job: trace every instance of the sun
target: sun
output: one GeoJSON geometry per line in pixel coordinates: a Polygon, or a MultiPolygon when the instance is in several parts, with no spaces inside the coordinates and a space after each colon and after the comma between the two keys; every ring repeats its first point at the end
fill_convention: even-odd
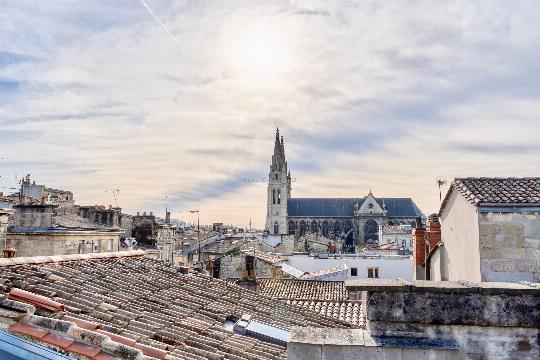
{"type": "Polygon", "coordinates": [[[224,42],[224,65],[227,75],[238,80],[247,82],[276,81],[292,69],[293,60],[290,42],[286,35],[286,29],[275,23],[264,22],[266,23],[238,25],[228,29],[225,33],[224,42]]]}

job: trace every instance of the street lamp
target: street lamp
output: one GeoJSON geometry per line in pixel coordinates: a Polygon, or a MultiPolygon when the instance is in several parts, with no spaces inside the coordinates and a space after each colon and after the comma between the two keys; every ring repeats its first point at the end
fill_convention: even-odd
{"type": "Polygon", "coordinates": [[[201,266],[202,268],[201,253],[200,235],[200,231],[199,214],[199,210],[191,210],[188,212],[193,213],[197,213],[197,233],[198,251],[198,262],[201,262],[201,266]]]}

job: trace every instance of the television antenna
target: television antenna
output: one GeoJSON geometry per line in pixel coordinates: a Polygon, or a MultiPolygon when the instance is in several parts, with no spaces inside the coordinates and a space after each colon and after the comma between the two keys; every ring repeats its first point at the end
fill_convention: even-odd
{"type": "Polygon", "coordinates": [[[112,192],[115,203],[115,207],[118,207],[117,198],[117,194],[121,191],[118,188],[117,189],[107,190],[104,191],[107,192],[112,192]]]}
{"type": "Polygon", "coordinates": [[[439,189],[440,201],[442,204],[442,186],[444,186],[447,182],[446,180],[442,179],[437,179],[436,181],[438,185],[439,189]]]}

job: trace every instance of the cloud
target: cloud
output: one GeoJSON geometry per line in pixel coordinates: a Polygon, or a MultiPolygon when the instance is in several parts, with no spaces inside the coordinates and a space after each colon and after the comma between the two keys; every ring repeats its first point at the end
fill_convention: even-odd
{"type": "Polygon", "coordinates": [[[540,7],[535,1],[487,1],[333,2],[321,1],[204,3],[200,2],[147,0],[149,6],[187,51],[183,53],[139,3],[133,0],[80,2],[66,0],[37,4],[23,0],[4,5],[0,20],[0,155],[11,160],[3,163],[0,185],[7,186],[13,174],[33,173],[39,183],[73,190],[79,203],[111,203],[112,197],[104,191],[120,187],[119,202],[128,212],[161,210],[164,194],[169,194],[169,207],[180,217],[186,209],[197,207],[210,219],[245,223],[250,215],[256,225],[264,224],[266,185],[242,180],[267,176],[276,124],[285,137],[289,168],[297,180],[293,185],[293,196],[363,196],[371,188],[377,196],[412,196],[426,213],[438,208],[438,192],[434,179],[482,174],[504,176],[535,175],[534,156],[538,151],[534,134],[538,133],[539,94],[540,34],[536,30],[540,7]],[[230,64],[231,43],[252,51],[254,46],[271,58],[277,50],[285,53],[286,65],[266,74],[263,66],[230,64]],[[265,49],[244,34],[262,31],[272,45],[265,49]]]}

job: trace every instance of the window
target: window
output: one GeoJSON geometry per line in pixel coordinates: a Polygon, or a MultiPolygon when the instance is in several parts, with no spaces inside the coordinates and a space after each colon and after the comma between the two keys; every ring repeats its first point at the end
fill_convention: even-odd
{"type": "Polygon", "coordinates": [[[78,254],[82,254],[84,250],[84,240],[79,240],[78,245],[78,254]]]}
{"type": "Polygon", "coordinates": [[[114,240],[110,239],[108,240],[107,241],[107,252],[111,252],[112,251],[113,241],[114,240]]]}
{"type": "Polygon", "coordinates": [[[94,247],[93,252],[97,252],[99,253],[101,249],[100,248],[101,246],[100,245],[101,241],[99,240],[95,240],[93,246],[94,244],[94,247]]]}
{"type": "Polygon", "coordinates": [[[274,235],[280,234],[279,233],[279,226],[277,222],[275,222],[274,225],[274,235]]]}
{"type": "Polygon", "coordinates": [[[368,278],[379,278],[379,268],[368,268],[368,278]]]}
{"type": "Polygon", "coordinates": [[[278,180],[278,175],[276,172],[275,176],[275,180],[278,180]]]}
{"type": "Polygon", "coordinates": [[[351,276],[356,276],[354,277],[358,276],[358,268],[354,267],[350,269],[351,276]]]}
{"type": "Polygon", "coordinates": [[[275,188],[272,192],[272,203],[275,204],[276,202],[276,197],[275,195],[276,191],[275,188]]]}
{"type": "Polygon", "coordinates": [[[278,190],[278,194],[277,203],[280,204],[281,202],[281,192],[279,188],[278,190]]]}
{"type": "Polygon", "coordinates": [[[254,270],[254,257],[249,255],[247,255],[246,258],[246,269],[247,271],[251,271],[254,270]]]}

